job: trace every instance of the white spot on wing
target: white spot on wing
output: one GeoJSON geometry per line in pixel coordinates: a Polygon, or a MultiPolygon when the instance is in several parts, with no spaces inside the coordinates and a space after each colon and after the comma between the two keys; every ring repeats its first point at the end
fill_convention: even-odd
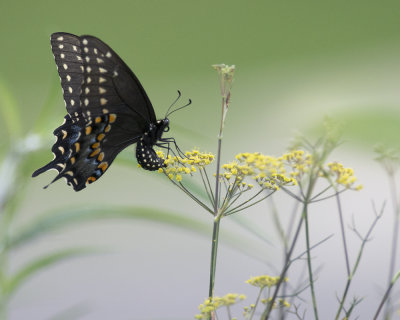
{"type": "Polygon", "coordinates": [[[70,94],[71,92],[71,95],[73,91],[72,87],[69,87],[68,90],[70,94]]]}
{"type": "Polygon", "coordinates": [[[84,52],[87,53],[88,53],[89,49],[86,47],[84,47],[84,52]]]}
{"type": "Polygon", "coordinates": [[[87,77],[87,83],[89,84],[91,82],[91,78],[89,77],[87,77]]]}
{"type": "Polygon", "coordinates": [[[99,87],[99,92],[100,94],[104,94],[106,91],[107,90],[101,87],[99,87]]]}
{"type": "Polygon", "coordinates": [[[77,47],[74,45],[72,46],[74,51],[77,52],[77,47]]]}
{"type": "Polygon", "coordinates": [[[63,67],[66,71],[68,68],[67,64],[63,64],[63,67]]]}
{"type": "Polygon", "coordinates": [[[84,101],[85,106],[88,106],[89,102],[90,101],[86,98],[84,101]]]}
{"type": "Polygon", "coordinates": [[[59,49],[63,49],[64,47],[65,46],[61,44],[57,47],[59,47],[59,49]]]}
{"type": "Polygon", "coordinates": [[[102,77],[99,78],[99,83],[107,82],[106,81],[106,79],[102,77]]]}
{"type": "Polygon", "coordinates": [[[88,62],[90,62],[90,57],[88,56],[85,57],[86,62],[90,63],[88,62]]]}
{"type": "Polygon", "coordinates": [[[71,76],[70,75],[66,75],[66,78],[69,83],[71,80],[71,76]]]}
{"type": "Polygon", "coordinates": [[[112,56],[112,54],[108,51],[106,54],[107,59],[108,58],[111,58],[112,56]]]}
{"type": "Polygon", "coordinates": [[[89,66],[87,66],[86,71],[88,73],[92,72],[91,71],[91,67],[89,66]]]}
{"type": "Polygon", "coordinates": [[[65,54],[63,53],[60,54],[61,59],[64,59],[65,58],[65,54]]]}
{"type": "Polygon", "coordinates": [[[94,48],[93,50],[96,55],[98,54],[98,52],[97,48],[94,48]]]}
{"type": "Polygon", "coordinates": [[[72,107],[73,105],[74,107],[75,102],[72,98],[70,102],[72,107]]]}
{"type": "Polygon", "coordinates": [[[56,39],[59,41],[63,41],[64,40],[63,36],[61,36],[56,39]]]}
{"type": "Polygon", "coordinates": [[[89,87],[86,87],[85,90],[85,94],[89,94],[90,90],[89,87]]]}
{"type": "Polygon", "coordinates": [[[83,39],[82,43],[85,45],[89,44],[88,43],[87,39],[83,39]]]}
{"type": "Polygon", "coordinates": [[[108,71],[104,68],[100,67],[99,70],[100,73],[105,73],[108,71]]]}
{"type": "Polygon", "coordinates": [[[101,98],[100,100],[100,104],[103,105],[105,105],[106,104],[108,100],[104,98],[101,98]]]}
{"type": "Polygon", "coordinates": [[[99,64],[104,62],[105,61],[100,58],[95,59],[97,60],[97,64],[98,62],[99,64]]]}

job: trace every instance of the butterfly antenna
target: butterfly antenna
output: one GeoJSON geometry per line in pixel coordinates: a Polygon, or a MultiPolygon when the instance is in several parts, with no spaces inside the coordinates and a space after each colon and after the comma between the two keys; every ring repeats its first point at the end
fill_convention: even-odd
{"type": "Polygon", "coordinates": [[[178,96],[175,100],[170,106],[167,111],[165,117],[166,118],[169,114],[170,109],[174,106],[181,96],[181,92],[178,90],[177,89],[178,95],[178,96]]]}
{"type": "Polygon", "coordinates": [[[190,106],[192,102],[190,98],[189,101],[186,105],[185,105],[174,110],[169,113],[167,113],[166,117],[167,117],[173,113],[184,108],[189,106],[189,104],[190,106]]]}

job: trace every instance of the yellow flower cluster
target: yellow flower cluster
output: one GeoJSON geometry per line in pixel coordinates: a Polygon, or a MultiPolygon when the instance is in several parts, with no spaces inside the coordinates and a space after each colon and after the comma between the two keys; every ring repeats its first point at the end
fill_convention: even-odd
{"type": "MultiPolygon", "coordinates": [[[[262,288],[267,287],[269,288],[276,285],[279,282],[280,278],[279,276],[274,277],[266,275],[263,275],[259,276],[253,277],[245,282],[254,286],[262,288]]],[[[285,283],[286,282],[289,280],[286,276],[284,279],[285,283]]]]}
{"type": "Polygon", "coordinates": [[[197,150],[193,150],[185,153],[185,158],[180,158],[182,157],[168,155],[167,158],[161,150],[156,151],[158,157],[164,160],[164,164],[166,165],[166,168],[159,168],[158,172],[166,174],[171,180],[174,179],[179,182],[182,180],[182,175],[186,174],[190,174],[196,172],[197,168],[201,168],[212,163],[214,159],[214,155],[210,153],[202,153],[197,150]]]}
{"type": "MultiPolygon", "coordinates": [[[[348,189],[352,188],[354,184],[357,179],[354,175],[354,170],[350,168],[346,168],[340,163],[337,162],[327,163],[328,169],[328,173],[332,176],[337,177],[336,178],[335,182],[339,185],[341,185],[348,189]]],[[[353,189],[357,190],[361,190],[362,189],[362,185],[356,185],[353,189]]]]}
{"type": "MultiPolygon", "coordinates": [[[[296,184],[295,178],[288,178],[285,174],[286,172],[284,167],[283,158],[277,158],[264,155],[260,153],[241,153],[235,156],[236,160],[221,167],[226,171],[220,175],[227,180],[232,185],[247,186],[243,181],[244,178],[249,177],[253,179],[263,188],[273,190],[278,190],[281,185],[296,184]]],[[[252,187],[254,186],[248,183],[247,187],[252,187]]]]}
{"type": "MultiPolygon", "coordinates": [[[[288,301],[281,298],[280,298],[276,300],[278,301],[274,301],[274,303],[273,308],[277,308],[277,307],[281,308],[285,307],[289,308],[290,307],[290,303],[288,301]]],[[[267,304],[271,302],[272,298],[267,298],[269,299],[263,299],[260,301],[264,304],[267,304]]]]}
{"type": "Polygon", "coordinates": [[[195,315],[195,319],[209,319],[211,312],[215,311],[219,308],[225,306],[230,306],[242,300],[246,299],[246,296],[242,294],[237,294],[229,293],[222,297],[214,297],[211,299],[206,299],[203,304],[199,305],[200,314],[195,315]]]}
{"type": "Polygon", "coordinates": [[[311,154],[307,154],[302,150],[295,150],[291,152],[283,155],[283,159],[284,159],[291,169],[290,176],[299,180],[305,173],[309,172],[310,169],[313,164],[313,159],[311,154]]]}

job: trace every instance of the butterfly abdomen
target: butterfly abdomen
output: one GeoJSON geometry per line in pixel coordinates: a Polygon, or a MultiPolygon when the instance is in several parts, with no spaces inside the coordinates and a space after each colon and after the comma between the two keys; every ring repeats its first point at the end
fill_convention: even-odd
{"type": "Polygon", "coordinates": [[[158,157],[155,151],[151,145],[148,145],[143,142],[143,140],[141,140],[137,143],[136,152],[136,156],[138,163],[142,168],[150,171],[154,171],[159,169],[160,168],[165,167],[164,160],[158,157]]]}

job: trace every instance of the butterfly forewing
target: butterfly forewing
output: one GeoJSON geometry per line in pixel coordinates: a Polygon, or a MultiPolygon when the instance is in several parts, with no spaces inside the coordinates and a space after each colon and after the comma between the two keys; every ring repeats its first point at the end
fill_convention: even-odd
{"type": "Polygon", "coordinates": [[[113,66],[111,75],[113,82],[118,94],[121,98],[135,114],[150,123],[154,123],[156,119],[155,113],[150,101],[145,91],[136,76],[120,57],[106,44],[98,38],[88,35],[80,37],[83,45],[83,51],[88,53],[91,59],[95,58],[97,62],[99,57],[105,62],[107,72],[110,72],[107,68],[110,64],[113,66]]]}

